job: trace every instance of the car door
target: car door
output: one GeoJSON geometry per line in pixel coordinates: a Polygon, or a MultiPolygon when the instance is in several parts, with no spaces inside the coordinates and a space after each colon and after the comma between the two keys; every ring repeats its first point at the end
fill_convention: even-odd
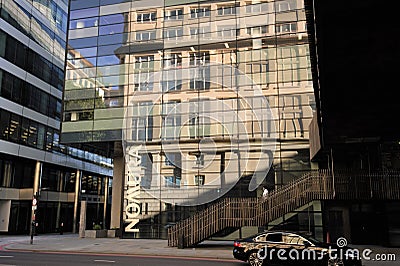
{"type": "Polygon", "coordinates": [[[285,243],[284,247],[286,252],[287,261],[287,265],[298,265],[296,266],[305,265],[311,265],[315,262],[313,259],[313,253],[314,251],[309,249],[309,245],[307,245],[308,241],[299,235],[291,233],[286,233],[288,234],[283,235],[283,242],[285,243]]]}
{"type": "Polygon", "coordinates": [[[279,232],[271,232],[266,235],[266,244],[267,248],[266,252],[266,259],[267,265],[286,265],[286,261],[280,259],[278,255],[279,250],[282,250],[285,246],[284,242],[283,241],[283,233],[279,232]]]}

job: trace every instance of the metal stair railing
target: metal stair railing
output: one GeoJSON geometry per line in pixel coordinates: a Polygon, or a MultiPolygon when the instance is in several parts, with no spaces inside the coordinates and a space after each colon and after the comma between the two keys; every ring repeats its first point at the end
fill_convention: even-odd
{"type": "Polygon", "coordinates": [[[359,172],[355,173],[347,171],[335,171],[334,175],[328,170],[319,170],[310,172],[280,188],[273,191],[268,195],[266,199],[246,198],[225,198],[212,204],[203,210],[186,219],[179,222],[168,230],[168,245],[187,247],[195,245],[224,229],[229,227],[256,226],[264,226],[270,222],[315,200],[329,200],[336,199],[347,200],[376,199],[400,200],[400,171],[389,171],[374,173],[365,173],[359,172]]]}

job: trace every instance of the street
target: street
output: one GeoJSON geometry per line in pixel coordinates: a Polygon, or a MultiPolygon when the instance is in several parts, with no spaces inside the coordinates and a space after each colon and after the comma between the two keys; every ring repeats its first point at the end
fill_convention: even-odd
{"type": "Polygon", "coordinates": [[[38,265],[42,266],[47,265],[72,265],[76,266],[99,265],[118,265],[141,266],[147,266],[152,265],[157,266],[161,265],[166,266],[187,265],[196,266],[205,265],[209,266],[220,265],[228,265],[235,266],[246,265],[243,263],[232,260],[219,260],[196,258],[159,257],[154,256],[126,255],[112,255],[90,254],[78,254],[51,252],[53,253],[37,252],[8,252],[0,251],[0,266],[11,265],[38,265]]]}

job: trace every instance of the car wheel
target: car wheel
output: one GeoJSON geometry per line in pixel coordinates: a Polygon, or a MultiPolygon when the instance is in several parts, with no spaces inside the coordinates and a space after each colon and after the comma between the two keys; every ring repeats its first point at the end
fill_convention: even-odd
{"type": "Polygon", "coordinates": [[[344,264],[342,260],[338,259],[329,259],[328,262],[327,266],[343,266],[344,264]]]}
{"type": "Polygon", "coordinates": [[[263,265],[264,260],[259,257],[258,252],[254,251],[251,253],[250,254],[248,258],[248,261],[249,265],[254,266],[259,266],[263,265]]]}

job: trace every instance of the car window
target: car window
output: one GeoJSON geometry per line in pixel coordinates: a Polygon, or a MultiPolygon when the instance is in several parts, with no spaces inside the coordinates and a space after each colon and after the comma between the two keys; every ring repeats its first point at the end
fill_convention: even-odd
{"type": "Polygon", "coordinates": [[[257,242],[265,242],[266,240],[266,234],[261,234],[263,235],[259,235],[254,238],[254,241],[257,242]]]}
{"type": "Polygon", "coordinates": [[[297,235],[293,234],[288,234],[290,235],[284,235],[283,238],[283,242],[287,244],[302,244],[303,242],[301,241],[301,237],[297,235]]]}
{"type": "Polygon", "coordinates": [[[283,242],[282,235],[282,233],[268,233],[266,237],[266,241],[275,242],[283,242]]]}

